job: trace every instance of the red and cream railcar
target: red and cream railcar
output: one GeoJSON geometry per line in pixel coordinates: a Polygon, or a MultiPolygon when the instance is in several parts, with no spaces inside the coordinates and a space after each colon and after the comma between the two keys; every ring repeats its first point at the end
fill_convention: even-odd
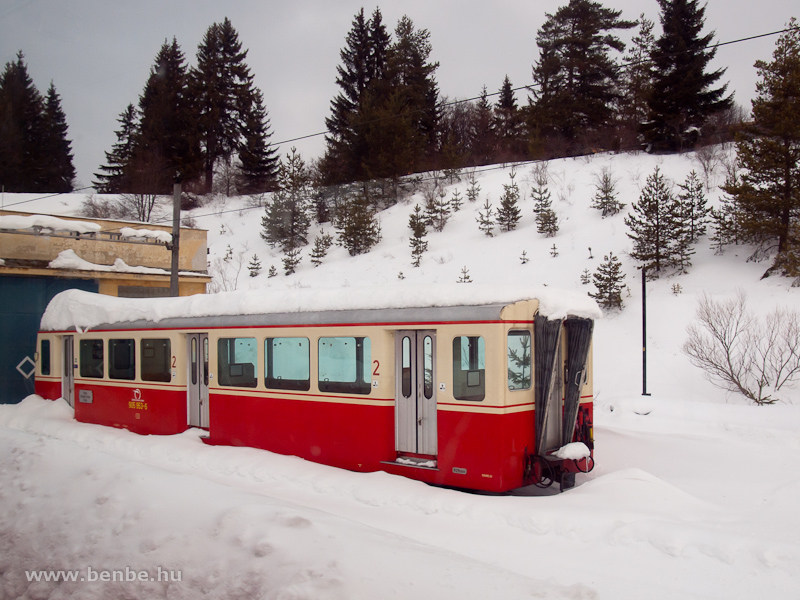
{"type": "MultiPolygon", "coordinates": [[[[562,487],[572,485],[575,473],[593,466],[591,361],[592,310],[546,317],[537,299],[516,294],[509,301],[410,307],[407,297],[379,308],[346,308],[347,302],[330,303],[336,310],[302,310],[302,300],[244,314],[214,314],[215,296],[151,300],[125,300],[67,291],[70,314],[84,315],[71,327],[51,314],[65,311],[58,296],[46,313],[39,338],[35,389],[43,398],[64,398],[74,407],[76,420],[124,428],[140,434],[175,434],[192,427],[207,429],[207,443],[250,446],[356,471],[381,470],[440,485],[498,492],[560,480],[562,487]],[[560,452],[568,443],[582,451],[578,455],[560,452]],[[144,317],[152,305],[159,319],[144,317]]],[[[270,306],[270,294],[261,292],[260,306],[270,306]]],[[[344,295],[359,293],[345,288],[344,295]]]]}

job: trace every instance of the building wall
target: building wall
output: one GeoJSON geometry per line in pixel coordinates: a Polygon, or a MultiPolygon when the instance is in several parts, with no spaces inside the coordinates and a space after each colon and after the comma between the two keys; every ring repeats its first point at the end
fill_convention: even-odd
{"type": "MultiPolygon", "coordinates": [[[[73,249],[80,258],[95,264],[111,265],[120,257],[126,264],[166,269],[171,269],[171,251],[162,243],[121,237],[119,232],[123,228],[156,230],[171,233],[171,227],[156,224],[59,216],[60,219],[98,223],[102,229],[96,234],[72,234],[61,232],[37,234],[32,231],[0,231],[0,258],[7,259],[35,261],[52,261],[62,250],[73,249]]],[[[180,270],[207,272],[207,234],[206,230],[180,228],[180,270]]],[[[0,211],[0,215],[28,216],[28,212],[0,211]]]]}

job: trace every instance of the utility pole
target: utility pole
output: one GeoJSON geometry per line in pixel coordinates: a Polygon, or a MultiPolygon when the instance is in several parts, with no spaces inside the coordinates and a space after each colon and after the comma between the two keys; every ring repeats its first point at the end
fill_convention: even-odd
{"type": "Polygon", "coordinates": [[[643,359],[643,389],[642,396],[651,396],[647,391],[647,347],[646,324],[646,267],[644,264],[642,267],[642,337],[643,359]]]}
{"type": "Polygon", "coordinates": [[[181,184],[178,180],[173,187],[173,210],[172,233],[172,248],[171,261],[170,284],[170,296],[175,297],[179,296],[179,255],[180,221],[181,184]]]}

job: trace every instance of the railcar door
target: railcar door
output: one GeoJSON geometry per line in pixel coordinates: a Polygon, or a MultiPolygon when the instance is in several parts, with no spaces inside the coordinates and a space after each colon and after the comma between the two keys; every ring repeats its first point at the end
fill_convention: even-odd
{"type": "Polygon", "coordinates": [[[62,397],[67,401],[69,405],[74,407],[74,347],[73,336],[62,336],[62,397]]]}
{"type": "Polygon", "coordinates": [[[396,378],[395,415],[396,451],[427,455],[437,455],[437,409],[435,383],[436,379],[435,353],[436,347],[436,332],[432,330],[402,330],[395,333],[396,378]]]}
{"type": "Polygon", "coordinates": [[[187,334],[187,399],[188,425],[194,427],[209,428],[209,393],[208,389],[209,381],[209,361],[208,333],[203,333],[187,334]]]}

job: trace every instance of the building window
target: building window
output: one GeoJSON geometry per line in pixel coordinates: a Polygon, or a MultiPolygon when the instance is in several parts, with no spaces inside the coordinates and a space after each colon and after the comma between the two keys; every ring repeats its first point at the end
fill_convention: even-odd
{"type": "Polygon", "coordinates": [[[310,389],[310,346],[308,338],[266,338],[265,343],[265,386],[270,389],[301,390],[306,391],[310,389]]]}
{"type": "Polygon", "coordinates": [[[482,401],[485,397],[485,343],[483,338],[479,336],[460,336],[453,339],[453,394],[457,400],[482,401]]]}
{"type": "Polygon", "coordinates": [[[257,387],[257,347],[255,338],[219,338],[218,343],[218,381],[221,386],[250,387],[257,387]]]}
{"type": "Polygon", "coordinates": [[[133,339],[109,339],[109,378],[114,379],[118,379],[131,380],[135,379],[135,343],[133,339]]]}
{"type": "Polygon", "coordinates": [[[142,339],[140,352],[141,354],[141,378],[146,381],[167,382],[171,382],[171,343],[169,339],[142,339]]]}
{"type": "Polygon", "coordinates": [[[320,391],[359,394],[369,394],[371,389],[371,340],[367,337],[326,337],[319,339],[319,367],[318,371],[320,391]]]}
{"type": "Polygon", "coordinates": [[[79,345],[80,366],[79,371],[81,377],[103,378],[104,372],[103,365],[104,357],[103,339],[90,339],[88,340],[80,340],[79,345]]]}
{"type": "Polygon", "coordinates": [[[507,354],[508,390],[517,390],[530,389],[532,385],[531,334],[527,331],[510,331],[508,335],[507,354]]]}
{"type": "Polygon", "coordinates": [[[46,339],[42,339],[40,346],[40,367],[42,375],[51,375],[51,361],[50,344],[50,340],[46,339]]]}

